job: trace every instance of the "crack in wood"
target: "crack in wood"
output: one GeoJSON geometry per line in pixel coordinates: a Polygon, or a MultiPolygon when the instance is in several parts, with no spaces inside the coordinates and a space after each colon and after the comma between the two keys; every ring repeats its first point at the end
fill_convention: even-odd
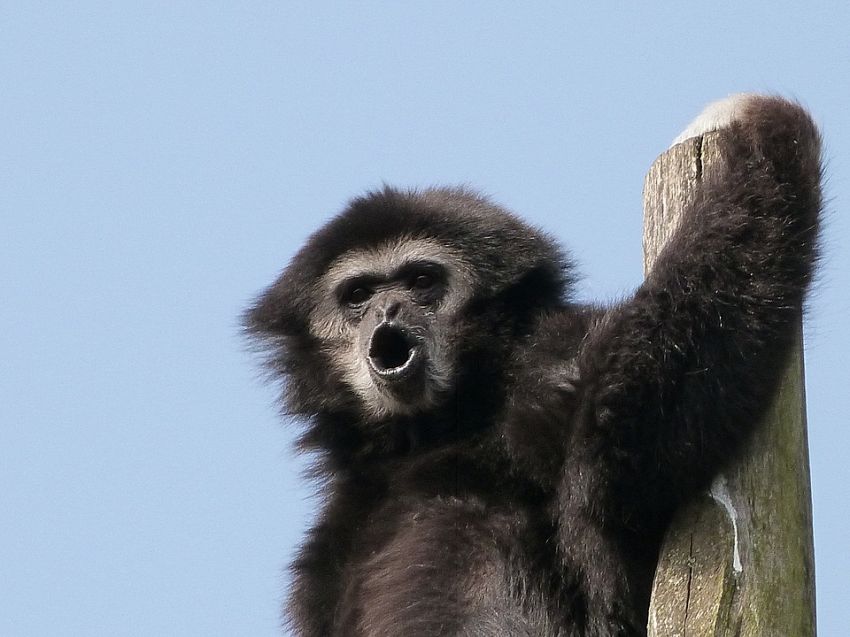
{"type": "Polygon", "coordinates": [[[688,627],[689,621],[688,616],[691,599],[691,587],[693,579],[695,562],[694,557],[694,536],[691,532],[689,539],[689,549],[687,563],[688,574],[687,579],[685,600],[683,637],[687,637],[688,627]]]}
{"type": "Polygon", "coordinates": [[[696,151],[694,159],[695,163],[696,176],[695,178],[698,183],[702,180],[703,172],[703,152],[704,136],[700,136],[696,144],[696,151]]]}

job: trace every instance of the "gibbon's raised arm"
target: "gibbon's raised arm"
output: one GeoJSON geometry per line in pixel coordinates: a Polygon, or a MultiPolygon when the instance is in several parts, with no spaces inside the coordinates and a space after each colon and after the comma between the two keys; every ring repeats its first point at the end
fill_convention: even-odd
{"type": "Polygon", "coordinates": [[[706,176],[693,204],[683,212],[681,225],[662,251],[643,285],[629,301],[610,310],[590,331],[578,356],[578,368],[583,388],[578,421],[567,451],[564,504],[592,509],[591,517],[618,520],[639,529],[649,516],[669,511],[682,496],[705,483],[751,428],[776,386],[797,332],[803,300],[816,261],[821,194],[820,141],[816,126],[799,106],[778,98],[742,94],[710,106],[683,134],[680,140],[720,128],[723,165],[706,176]]]}

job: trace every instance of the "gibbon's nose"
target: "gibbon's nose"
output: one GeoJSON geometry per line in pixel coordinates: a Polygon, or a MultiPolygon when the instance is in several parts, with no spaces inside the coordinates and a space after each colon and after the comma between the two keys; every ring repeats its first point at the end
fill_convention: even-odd
{"type": "Polygon", "coordinates": [[[391,321],[396,318],[398,314],[402,304],[398,301],[393,300],[388,302],[383,309],[383,315],[385,321],[391,321]]]}
{"type": "Polygon", "coordinates": [[[370,363],[374,371],[382,376],[400,376],[413,367],[412,363],[416,359],[418,350],[416,341],[406,330],[396,324],[384,322],[377,327],[371,336],[368,354],[370,363]]]}

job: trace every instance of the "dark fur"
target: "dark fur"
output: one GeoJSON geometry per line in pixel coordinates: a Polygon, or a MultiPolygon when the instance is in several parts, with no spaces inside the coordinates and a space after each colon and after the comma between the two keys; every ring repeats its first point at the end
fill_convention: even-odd
{"type": "Polygon", "coordinates": [[[558,635],[644,635],[650,586],[662,534],[675,507],[707,482],[740,445],[775,385],[792,342],[817,254],[820,195],[819,137],[813,123],[799,107],[775,98],[761,98],[722,137],[728,164],[703,183],[702,192],[646,280],[629,301],[606,309],[572,302],[570,266],[552,240],[476,195],[455,189],[405,193],[389,189],[359,199],[310,239],[286,271],[247,314],[247,328],[269,346],[273,367],[285,376],[287,409],[308,421],[301,447],[319,452],[318,474],[324,479],[324,508],[293,566],[294,580],[286,614],[291,629],[302,636],[558,635]],[[316,300],[316,282],[341,254],[396,237],[427,237],[460,251],[475,267],[475,293],[457,322],[459,373],[451,393],[432,411],[378,423],[366,422],[352,393],[330,369],[325,348],[307,333],[307,317],[316,300]]]}

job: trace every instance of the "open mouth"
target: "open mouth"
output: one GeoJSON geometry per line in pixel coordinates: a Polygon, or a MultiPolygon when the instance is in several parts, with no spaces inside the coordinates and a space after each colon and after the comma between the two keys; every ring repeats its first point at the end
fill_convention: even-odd
{"type": "Polygon", "coordinates": [[[370,364],[374,372],[383,378],[401,378],[406,376],[415,369],[419,351],[418,343],[407,331],[396,325],[388,323],[383,323],[374,330],[370,340],[368,355],[370,364]]]}

